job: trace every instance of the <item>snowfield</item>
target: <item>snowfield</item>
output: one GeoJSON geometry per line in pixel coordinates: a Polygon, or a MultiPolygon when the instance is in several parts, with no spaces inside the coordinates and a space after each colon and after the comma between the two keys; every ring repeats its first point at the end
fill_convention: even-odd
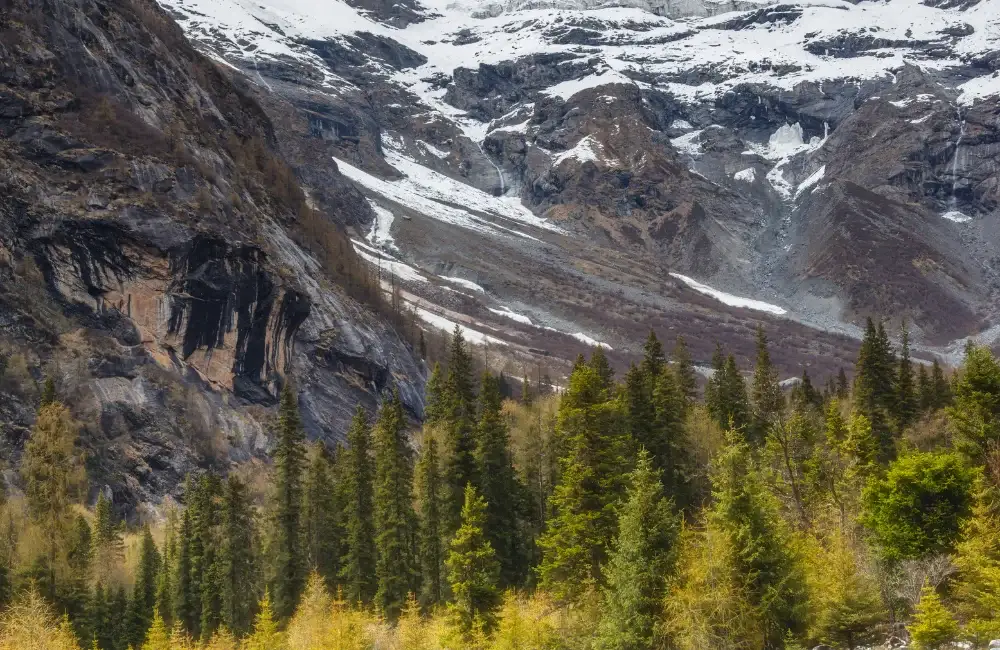
{"type": "Polygon", "coordinates": [[[788,311],[781,307],[761,301],[737,296],[720,291],[689,277],[676,273],[670,273],[671,276],[677,278],[696,291],[712,297],[729,306],[761,311],[777,315],[785,315],[788,311]]]}

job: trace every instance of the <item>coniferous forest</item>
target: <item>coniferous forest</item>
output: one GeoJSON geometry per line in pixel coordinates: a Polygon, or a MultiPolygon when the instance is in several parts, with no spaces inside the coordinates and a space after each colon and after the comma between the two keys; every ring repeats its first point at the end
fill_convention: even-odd
{"type": "Polygon", "coordinates": [[[662,342],[651,332],[641,362],[617,377],[601,347],[578,359],[562,391],[543,391],[525,380],[511,400],[500,377],[476,373],[472,354],[456,330],[444,365],[435,366],[427,384],[425,420],[418,429],[408,419],[397,396],[388,396],[378,414],[357,410],[344,445],[334,448],[306,442],[293,388],[285,389],[274,425],[273,465],[266,472],[190,475],[180,504],[164,504],[160,517],[141,527],[125,527],[104,495],[87,505],[86,459],[78,453],[76,422],[49,382],[20,464],[21,492],[6,494],[0,521],[0,648],[330,650],[571,650],[856,648],[907,644],[918,650],[987,647],[1000,636],[1000,363],[988,349],[970,344],[959,368],[911,361],[906,328],[897,335],[870,321],[854,368],[832,377],[803,377],[782,389],[763,330],[757,332],[757,360],[748,368],[718,347],[707,383],[701,381],[682,340],[662,342]]]}

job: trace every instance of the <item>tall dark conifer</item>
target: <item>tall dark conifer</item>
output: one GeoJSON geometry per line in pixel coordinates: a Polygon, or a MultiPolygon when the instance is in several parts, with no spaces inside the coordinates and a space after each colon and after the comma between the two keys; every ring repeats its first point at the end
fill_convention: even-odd
{"type": "Polygon", "coordinates": [[[747,437],[750,442],[756,445],[763,443],[771,426],[777,422],[781,415],[784,405],[784,400],[778,381],[777,372],[772,363],[769,352],[767,338],[762,326],[758,326],[756,333],[756,349],[757,355],[753,378],[751,395],[752,401],[752,417],[747,437]]]}
{"type": "Polygon", "coordinates": [[[353,602],[370,603],[374,598],[377,586],[376,571],[375,533],[373,523],[373,482],[374,472],[371,448],[371,432],[365,410],[359,405],[347,434],[348,448],[342,453],[343,465],[342,474],[344,478],[345,553],[341,565],[341,580],[346,598],[353,602]]]}
{"type": "Polygon", "coordinates": [[[678,335],[672,355],[672,359],[675,369],[678,385],[682,394],[688,402],[693,402],[697,396],[697,381],[696,374],[689,350],[683,337],[678,335]]]}
{"type": "Polygon", "coordinates": [[[381,610],[389,620],[396,621],[405,606],[407,595],[416,591],[416,571],[415,552],[417,544],[416,517],[413,507],[413,474],[411,452],[405,432],[405,419],[398,392],[383,406],[374,428],[375,470],[374,499],[377,592],[376,601],[381,610]]]}
{"type": "Polygon", "coordinates": [[[486,534],[496,554],[500,567],[501,587],[519,586],[527,575],[526,556],[519,524],[525,490],[514,470],[507,423],[502,412],[502,399],[498,379],[487,372],[483,375],[478,403],[477,447],[476,452],[477,467],[481,478],[481,495],[487,503],[486,524],[486,534]]]}
{"type": "Polygon", "coordinates": [[[126,616],[129,628],[127,642],[133,647],[140,647],[146,636],[147,631],[152,621],[156,600],[157,577],[159,572],[161,560],[159,552],[153,540],[151,533],[147,525],[143,531],[138,562],[132,596],[126,616]]]}
{"type": "Polygon", "coordinates": [[[287,383],[280,397],[278,443],[275,453],[276,533],[276,573],[273,587],[274,609],[279,618],[292,616],[305,583],[306,572],[301,539],[302,482],[305,462],[304,436],[299,416],[297,395],[287,383]]]}
{"type": "Polygon", "coordinates": [[[311,451],[311,456],[305,480],[305,499],[303,515],[304,546],[307,565],[321,576],[329,590],[335,590],[338,580],[341,553],[342,525],[339,504],[333,479],[333,467],[325,446],[318,442],[311,451]]]}
{"type": "Polygon", "coordinates": [[[901,326],[900,345],[900,353],[896,375],[896,389],[894,413],[898,430],[901,431],[912,424],[917,416],[919,405],[919,398],[914,382],[914,373],[910,357],[909,332],[905,320],[901,326]]]}
{"type": "Polygon", "coordinates": [[[419,532],[420,536],[419,551],[422,579],[420,603],[425,609],[430,609],[442,602],[444,597],[444,534],[442,518],[442,507],[443,489],[437,440],[430,434],[425,440],[421,456],[416,467],[416,486],[420,523],[419,532]]]}
{"type": "Polygon", "coordinates": [[[256,603],[260,595],[257,590],[257,565],[253,510],[246,487],[238,477],[231,474],[226,481],[222,519],[223,536],[220,561],[222,601],[222,622],[228,630],[239,636],[249,632],[252,626],[256,603]]]}
{"type": "Polygon", "coordinates": [[[442,401],[445,405],[445,469],[444,473],[447,492],[445,518],[446,530],[449,535],[454,533],[460,523],[466,484],[478,485],[474,455],[475,447],[474,431],[475,425],[475,397],[472,375],[472,362],[467,351],[461,329],[456,326],[452,339],[448,370],[442,401]]]}

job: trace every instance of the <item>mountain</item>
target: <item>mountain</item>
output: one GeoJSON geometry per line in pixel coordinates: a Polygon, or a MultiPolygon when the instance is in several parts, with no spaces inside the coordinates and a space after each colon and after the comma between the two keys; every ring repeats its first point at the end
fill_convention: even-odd
{"type": "Polygon", "coordinates": [[[428,328],[466,327],[470,338],[500,352],[511,373],[539,365],[558,366],[597,341],[609,346],[620,364],[632,359],[650,326],[664,335],[684,334],[703,364],[719,340],[749,358],[748,332],[761,322],[771,333],[783,372],[798,375],[804,366],[821,375],[851,364],[866,316],[909,322],[922,356],[952,358],[970,335],[991,342],[996,333],[997,97],[1000,92],[1000,8],[993,2],[930,0],[759,2],[755,0],[443,2],[350,0],[160,0],[196,46],[249,87],[276,126],[277,145],[313,196],[352,229],[357,253],[381,269],[428,328]],[[345,202],[345,176],[367,200],[345,202]]]}
{"type": "MultiPolygon", "coordinates": [[[[188,471],[269,456],[274,405],[283,386],[293,377],[308,434],[333,442],[341,438],[357,403],[371,409],[398,387],[412,419],[422,416],[424,368],[395,328],[365,263],[354,254],[342,227],[314,206],[276,150],[280,130],[247,90],[194,49],[167,13],[147,0],[4,0],[0,14],[0,423],[5,457],[14,467],[33,418],[41,385],[48,378],[79,421],[93,487],[110,493],[121,510],[176,491],[188,471]]],[[[342,207],[364,199],[344,183],[340,190],[342,207]]]]}

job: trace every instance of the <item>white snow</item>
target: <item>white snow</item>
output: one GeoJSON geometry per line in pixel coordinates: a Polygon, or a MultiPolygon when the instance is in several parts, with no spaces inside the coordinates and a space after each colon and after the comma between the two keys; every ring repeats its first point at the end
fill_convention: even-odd
{"type": "Polygon", "coordinates": [[[441,159],[447,158],[450,154],[450,152],[438,148],[424,141],[417,141],[418,146],[423,149],[427,152],[441,159]]]}
{"type": "Polygon", "coordinates": [[[467,288],[479,293],[485,293],[485,289],[478,284],[460,277],[444,276],[440,276],[442,280],[467,288]]]}
{"type": "Polygon", "coordinates": [[[423,321],[434,328],[450,333],[454,331],[457,325],[466,341],[475,345],[482,345],[495,344],[507,346],[506,342],[478,331],[471,329],[421,307],[415,307],[415,314],[423,321]]]}
{"type": "Polygon", "coordinates": [[[530,318],[521,314],[514,312],[509,308],[501,305],[500,309],[492,308],[488,308],[490,312],[510,319],[523,324],[531,326],[533,324],[530,318]]]}
{"type": "Polygon", "coordinates": [[[695,156],[701,155],[700,137],[704,130],[699,129],[670,140],[679,153],[695,156]]]}
{"type": "Polygon", "coordinates": [[[797,199],[806,191],[810,189],[820,182],[825,177],[826,166],[824,165],[815,172],[799,185],[795,193],[794,198],[797,199]]]}
{"type": "Polygon", "coordinates": [[[587,76],[579,79],[562,82],[543,91],[544,94],[568,100],[577,94],[586,90],[610,84],[623,84],[635,86],[640,84],[622,74],[612,70],[608,70],[600,74],[587,76]]]}
{"type": "Polygon", "coordinates": [[[571,334],[571,336],[576,339],[591,347],[600,347],[608,350],[612,350],[611,346],[605,343],[599,341],[581,332],[571,334]]]}
{"type": "Polygon", "coordinates": [[[929,119],[929,118],[933,117],[934,113],[930,113],[921,118],[915,119],[908,121],[912,124],[919,124],[923,123],[929,119]]]}
{"type": "Polygon", "coordinates": [[[618,161],[612,158],[605,158],[602,154],[604,146],[591,135],[588,135],[583,138],[571,149],[560,153],[553,159],[552,166],[555,167],[568,160],[575,160],[581,163],[591,161],[600,161],[610,166],[619,165],[618,161]]]}
{"type": "Polygon", "coordinates": [[[412,267],[396,259],[382,251],[373,248],[357,240],[352,240],[355,251],[360,257],[375,267],[381,269],[381,274],[384,279],[393,276],[403,281],[420,282],[428,282],[427,278],[412,267]]]}
{"type": "Polygon", "coordinates": [[[688,130],[693,129],[693,125],[689,122],[685,120],[681,119],[674,119],[671,124],[669,128],[679,130],[688,130]]]}
{"type": "Polygon", "coordinates": [[[784,166],[790,162],[795,156],[811,153],[819,149],[825,143],[826,138],[811,137],[808,142],[804,142],[804,133],[800,123],[782,125],[770,137],[766,146],[750,143],[751,150],[769,160],[775,161],[774,167],[768,171],[766,178],[775,190],[785,199],[793,199],[793,185],[784,177],[784,166]]]}
{"type": "Polygon", "coordinates": [[[563,232],[559,228],[532,213],[518,201],[498,198],[425,167],[392,150],[387,150],[385,157],[387,162],[405,176],[398,180],[381,179],[345,161],[337,159],[338,166],[343,174],[363,187],[390,201],[440,221],[487,234],[510,234],[529,239],[536,238],[513,227],[520,225],[528,225],[555,232],[563,232]],[[508,227],[485,217],[507,222],[508,227]]]}
{"type": "Polygon", "coordinates": [[[742,181],[748,183],[753,183],[756,179],[756,169],[752,168],[747,168],[735,173],[733,178],[738,181],[742,181]]]}
{"type": "Polygon", "coordinates": [[[395,218],[393,213],[376,202],[369,199],[369,203],[375,213],[376,217],[371,230],[366,237],[367,241],[374,247],[398,252],[391,234],[391,228],[395,218]]]}
{"type": "Polygon", "coordinates": [[[958,223],[966,223],[972,220],[971,217],[966,215],[959,211],[955,210],[951,210],[942,214],[941,217],[948,220],[958,223]]]}
{"type": "Polygon", "coordinates": [[[785,315],[787,312],[784,308],[758,300],[740,297],[720,291],[686,276],[676,273],[671,272],[670,275],[680,280],[696,291],[712,297],[729,306],[737,307],[766,312],[777,315],[785,315]]]}

